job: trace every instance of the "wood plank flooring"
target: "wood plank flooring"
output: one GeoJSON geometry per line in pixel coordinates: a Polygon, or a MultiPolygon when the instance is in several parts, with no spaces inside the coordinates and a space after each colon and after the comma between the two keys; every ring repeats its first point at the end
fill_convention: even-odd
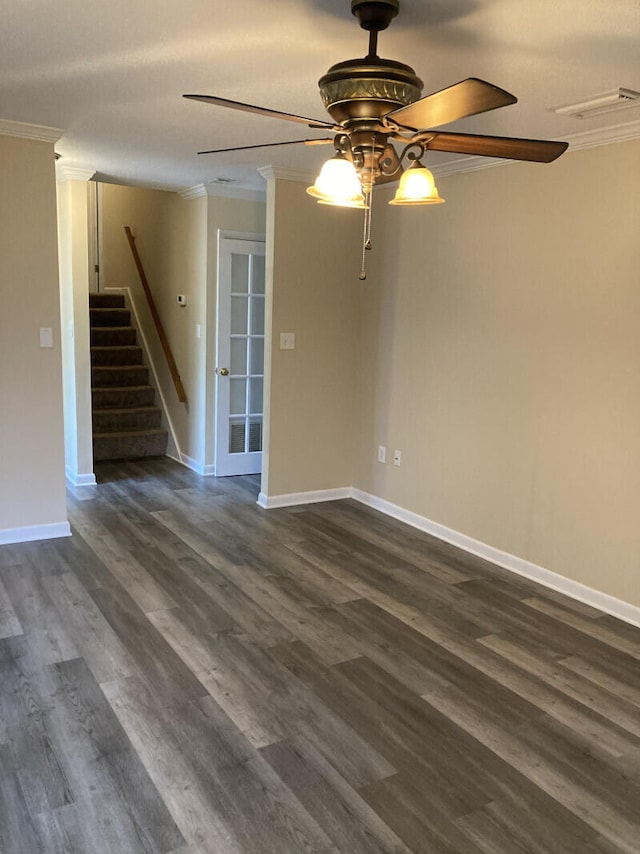
{"type": "Polygon", "coordinates": [[[468,854],[638,854],[640,850],[640,630],[522,579],[348,500],[266,512],[256,507],[257,478],[201,478],[166,459],[99,465],[99,485],[68,496],[73,538],[0,547],[0,853],[5,854],[468,854]]]}

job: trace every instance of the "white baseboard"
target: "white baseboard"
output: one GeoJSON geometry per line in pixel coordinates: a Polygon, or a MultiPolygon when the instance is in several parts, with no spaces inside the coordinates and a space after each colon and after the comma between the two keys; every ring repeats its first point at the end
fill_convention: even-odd
{"type": "Polygon", "coordinates": [[[66,480],[70,487],[80,487],[96,485],[96,480],[94,472],[82,473],[74,473],[68,470],[66,472],[66,480]]]}
{"type": "Polygon", "coordinates": [[[185,454],[181,453],[177,456],[169,453],[165,456],[168,456],[186,467],[197,474],[208,477],[211,476],[215,476],[215,466],[211,465],[204,465],[185,454]]]}
{"type": "Polygon", "coordinates": [[[71,529],[68,522],[62,522],[33,526],[26,526],[18,528],[0,530],[0,545],[11,544],[41,540],[45,540],[71,536],[71,529]]]}
{"type": "Polygon", "coordinates": [[[350,493],[353,499],[472,554],[611,615],[640,628],[640,608],[635,606],[506,552],[500,550],[382,499],[354,488],[350,493]]]}
{"type": "Polygon", "coordinates": [[[271,509],[345,499],[352,497],[353,491],[351,487],[339,488],[268,496],[261,492],[258,497],[257,504],[264,509],[271,509]]]}

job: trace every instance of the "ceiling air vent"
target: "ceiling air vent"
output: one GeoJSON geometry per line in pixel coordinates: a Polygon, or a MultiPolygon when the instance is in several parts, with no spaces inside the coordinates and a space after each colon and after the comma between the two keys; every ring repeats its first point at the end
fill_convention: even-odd
{"type": "Polygon", "coordinates": [[[592,96],[577,103],[562,105],[551,108],[556,114],[572,116],[578,118],[588,118],[635,106],[640,106],[640,92],[625,88],[618,88],[601,94],[592,96]]]}

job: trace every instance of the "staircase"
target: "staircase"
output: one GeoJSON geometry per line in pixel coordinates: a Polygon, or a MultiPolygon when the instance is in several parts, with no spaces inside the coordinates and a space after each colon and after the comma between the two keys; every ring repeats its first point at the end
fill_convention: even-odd
{"type": "Polygon", "coordinates": [[[94,461],[138,458],[165,455],[169,436],[161,426],[161,409],[154,405],[155,390],[148,382],[148,368],[143,365],[142,350],[137,344],[136,329],[130,325],[130,312],[126,309],[123,295],[89,294],[93,438],[93,453],[94,461]]]}

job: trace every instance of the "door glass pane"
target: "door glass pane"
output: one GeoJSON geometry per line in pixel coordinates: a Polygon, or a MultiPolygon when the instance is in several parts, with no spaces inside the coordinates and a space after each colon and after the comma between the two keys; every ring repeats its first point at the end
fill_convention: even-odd
{"type": "Polygon", "coordinates": [[[241,375],[247,373],[247,338],[240,338],[238,339],[231,339],[230,344],[230,373],[233,375],[241,375]]]}
{"type": "Polygon", "coordinates": [[[230,381],[230,414],[237,415],[246,413],[246,380],[232,378],[230,381]]]}
{"type": "Polygon", "coordinates": [[[257,378],[252,378],[249,380],[250,384],[250,399],[249,410],[251,413],[262,414],[263,397],[263,380],[261,376],[257,378]]]}
{"type": "Polygon", "coordinates": [[[250,371],[253,375],[257,374],[261,376],[264,372],[264,338],[255,337],[250,339],[250,371]]]}
{"type": "Polygon", "coordinates": [[[264,256],[258,255],[253,255],[253,262],[252,294],[265,294],[265,260],[264,256]]]}
{"type": "Polygon", "coordinates": [[[252,305],[251,334],[256,335],[262,335],[264,332],[264,325],[265,303],[264,297],[252,297],[251,301],[252,305]]]}
{"type": "Polygon", "coordinates": [[[247,316],[248,308],[248,298],[240,296],[231,296],[231,334],[247,334],[248,320],[247,316]]]}
{"type": "Polygon", "coordinates": [[[249,280],[249,255],[231,254],[231,287],[232,293],[247,293],[249,280]]]}

